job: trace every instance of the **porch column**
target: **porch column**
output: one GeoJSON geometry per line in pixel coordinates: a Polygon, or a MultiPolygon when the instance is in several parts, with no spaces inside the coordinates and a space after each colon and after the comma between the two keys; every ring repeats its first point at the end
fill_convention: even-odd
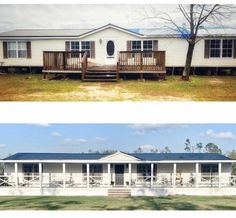
{"type": "Polygon", "coordinates": [[[87,171],[86,169],[87,173],[87,188],[89,188],[89,178],[90,166],[88,162],[86,165],[87,171]]]}
{"type": "Polygon", "coordinates": [[[63,178],[63,188],[66,188],[66,164],[64,163],[62,164],[63,178]]]}
{"type": "Polygon", "coordinates": [[[107,170],[108,176],[107,180],[108,184],[108,187],[110,187],[111,183],[111,170],[110,172],[111,164],[109,163],[107,164],[107,168],[108,172],[107,170]]]}
{"type": "Polygon", "coordinates": [[[131,171],[132,167],[131,169],[131,163],[128,164],[129,178],[129,187],[131,187],[131,180],[132,176],[131,171]]]}
{"type": "Polygon", "coordinates": [[[151,187],[153,187],[153,177],[154,171],[153,173],[154,165],[155,164],[151,163],[151,187]]]}
{"type": "Polygon", "coordinates": [[[42,187],[42,163],[39,163],[39,186],[41,190],[42,187]]]}
{"type": "Polygon", "coordinates": [[[14,164],[15,170],[15,187],[17,190],[18,186],[18,163],[16,163],[14,164]]]}
{"type": "Polygon", "coordinates": [[[218,177],[219,184],[219,188],[221,188],[221,177],[222,165],[220,162],[218,165],[218,175],[219,179],[218,177]]]}
{"type": "Polygon", "coordinates": [[[174,163],[173,166],[173,176],[172,180],[173,184],[173,188],[177,187],[176,186],[176,163],[174,163]]]}
{"type": "Polygon", "coordinates": [[[199,174],[199,163],[196,163],[195,166],[196,171],[195,174],[195,181],[196,183],[195,182],[196,188],[198,188],[199,174]]]}

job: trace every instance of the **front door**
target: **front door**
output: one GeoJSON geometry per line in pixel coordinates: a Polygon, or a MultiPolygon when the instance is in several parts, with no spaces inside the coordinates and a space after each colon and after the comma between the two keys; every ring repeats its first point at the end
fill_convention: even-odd
{"type": "Polygon", "coordinates": [[[124,184],[124,165],[115,165],[115,185],[118,186],[123,186],[124,184]]]}
{"type": "Polygon", "coordinates": [[[115,65],[116,63],[116,51],[115,40],[106,40],[105,51],[105,57],[106,61],[105,61],[107,65],[115,65]]]}

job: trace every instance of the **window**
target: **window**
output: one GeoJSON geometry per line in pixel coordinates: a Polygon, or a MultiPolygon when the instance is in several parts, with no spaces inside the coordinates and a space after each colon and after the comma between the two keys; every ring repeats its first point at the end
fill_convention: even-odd
{"type": "Polygon", "coordinates": [[[27,46],[26,42],[15,41],[13,42],[8,42],[7,46],[8,52],[8,58],[26,58],[27,56],[27,46]]]}
{"type": "Polygon", "coordinates": [[[204,174],[214,174],[218,173],[218,164],[202,164],[201,167],[201,173],[204,174]]]}
{"type": "Polygon", "coordinates": [[[79,41],[71,41],[71,51],[79,51],[80,49],[80,45],[79,41]]]}
{"type": "Polygon", "coordinates": [[[233,40],[223,40],[222,43],[223,41],[222,46],[222,57],[232,57],[233,40]]]}
{"type": "Polygon", "coordinates": [[[88,57],[91,57],[91,42],[89,41],[82,41],[81,44],[81,51],[87,52],[88,57]]]}
{"type": "Polygon", "coordinates": [[[17,42],[8,42],[7,46],[8,50],[8,57],[11,58],[17,58],[17,42]]]}
{"type": "MultiPolygon", "coordinates": [[[[137,164],[137,168],[138,180],[141,181],[151,181],[151,165],[149,164],[137,164]]],[[[156,177],[155,179],[155,176],[157,172],[156,165],[154,164],[153,174],[154,176],[153,180],[155,181],[156,177]]]]}
{"type": "Polygon", "coordinates": [[[210,57],[220,57],[221,45],[221,40],[210,40],[210,57]]]}
{"type": "MultiPolygon", "coordinates": [[[[99,181],[102,181],[102,179],[103,165],[101,164],[90,164],[90,171],[89,169],[90,173],[89,173],[90,178],[89,180],[91,184],[95,183],[99,181]]],[[[88,165],[84,164],[82,166],[82,178],[83,182],[86,182],[87,180],[87,166],[88,165]]]]}
{"type": "Polygon", "coordinates": [[[26,42],[18,42],[18,57],[21,58],[26,58],[27,56],[27,47],[26,42]]]}
{"type": "Polygon", "coordinates": [[[153,41],[151,40],[144,40],[143,43],[143,51],[147,51],[148,52],[149,51],[151,53],[146,53],[145,52],[144,57],[152,57],[152,52],[151,52],[153,49],[153,41]]]}
{"type": "MultiPolygon", "coordinates": [[[[90,174],[98,173],[102,173],[103,171],[102,164],[90,164],[90,174]]],[[[87,173],[87,168],[86,164],[83,164],[82,167],[82,172],[83,174],[87,173]]]]}
{"type": "Polygon", "coordinates": [[[143,43],[143,51],[152,51],[153,49],[153,41],[151,40],[144,40],[143,43]]]}
{"type": "Polygon", "coordinates": [[[34,177],[38,175],[39,171],[39,165],[37,164],[23,164],[22,167],[24,175],[24,179],[27,180],[37,180],[38,178],[37,176],[36,178],[34,177]]]}
{"type": "Polygon", "coordinates": [[[132,41],[132,51],[141,51],[141,41],[132,41]]]}

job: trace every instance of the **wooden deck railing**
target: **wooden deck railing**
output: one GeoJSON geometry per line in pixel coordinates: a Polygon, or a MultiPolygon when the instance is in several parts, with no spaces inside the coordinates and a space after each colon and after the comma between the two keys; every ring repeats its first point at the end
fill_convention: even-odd
{"type": "Polygon", "coordinates": [[[126,71],[152,71],[165,71],[165,51],[120,51],[119,56],[119,60],[117,64],[117,69],[119,72],[126,71]]]}
{"type": "Polygon", "coordinates": [[[82,59],[82,72],[81,79],[84,80],[88,65],[88,61],[87,58],[88,60],[87,53],[88,52],[85,52],[82,59]]]}
{"type": "Polygon", "coordinates": [[[43,68],[44,70],[61,71],[81,71],[82,69],[82,64],[84,60],[84,56],[88,56],[83,52],[77,51],[44,51],[43,54],[43,68]]]}

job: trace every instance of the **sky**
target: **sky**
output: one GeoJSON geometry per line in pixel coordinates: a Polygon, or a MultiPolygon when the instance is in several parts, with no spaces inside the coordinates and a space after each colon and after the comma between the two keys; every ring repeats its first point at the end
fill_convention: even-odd
{"type": "Polygon", "coordinates": [[[211,142],[216,144],[226,153],[236,148],[236,124],[0,124],[0,158],[3,158],[9,155],[18,152],[87,152],[90,148],[94,151],[107,149],[124,151],[125,152],[132,152],[140,146],[144,151],[148,151],[152,148],[157,148],[160,152],[165,146],[169,146],[172,152],[184,152],[184,142],[188,137],[193,145],[201,141],[204,145],[211,142]]]}
{"type": "MultiPolygon", "coordinates": [[[[38,28],[66,29],[95,28],[111,23],[126,28],[138,28],[163,27],[163,20],[149,20],[143,19],[148,16],[145,12],[149,14],[156,14],[167,13],[175,19],[175,21],[180,21],[181,17],[177,9],[177,5],[172,4],[164,5],[166,4],[153,5],[141,5],[129,4],[125,5],[113,4],[88,5],[84,4],[76,5],[21,5],[14,4],[12,5],[0,5],[0,32],[8,31],[9,30],[27,28],[25,29],[38,28]]],[[[236,26],[236,13],[233,13],[230,22],[227,20],[225,21],[227,25],[236,26]]]]}

